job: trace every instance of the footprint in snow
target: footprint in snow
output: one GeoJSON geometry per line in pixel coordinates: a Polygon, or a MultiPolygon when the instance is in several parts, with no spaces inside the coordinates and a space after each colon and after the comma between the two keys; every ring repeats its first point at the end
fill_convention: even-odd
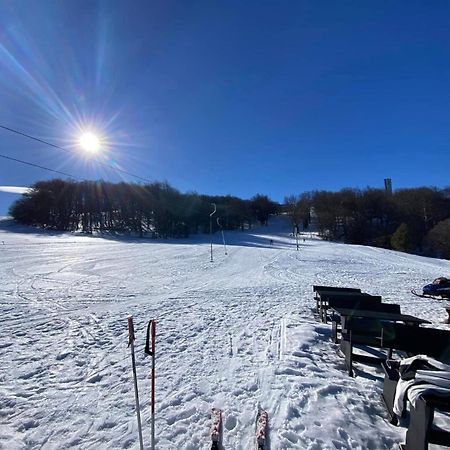
{"type": "Polygon", "coordinates": [[[96,383],[102,380],[102,375],[98,374],[96,374],[86,379],[86,382],[91,383],[96,383]]]}
{"type": "Polygon", "coordinates": [[[233,430],[237,425],[238,422],[236,417],[233,415],[228,415],[225,422],[225,428],[229,431],[233,430]]]}
{"type": "Polygon", "coordinates": [[[188,418],[194,415],[197,411],[195,407],[191,407],[191,408],[184,410],[177,414],[173,414],[172,416],[168,417],[166,421],[167,421],[168,425],[173,425],[175,422],[183,420],[188,418]]]}

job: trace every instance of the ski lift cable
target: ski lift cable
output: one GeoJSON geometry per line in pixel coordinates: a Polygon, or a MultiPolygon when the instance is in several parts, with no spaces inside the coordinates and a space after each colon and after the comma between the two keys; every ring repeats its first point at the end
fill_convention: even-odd
{"type": "MultiPolygon", "coordinates": [[[[58,149],[67,153],[73,153],[68,149],[63,147],[49,142],[44,140],[30,135],[9,127],[3,126],[5,125],[0,125],[0,128],[5,130],[22,136],[27,138],[44,144],[54,148],[58,149]]],[[[132,173],[123,169],[116,167],[108,163],[100,161],[94,158],[93,161],[100,165],[105,166],[113,170],[130,176],[145,182],[151,182],[151,180],[132,173]]],[[[69,175],[72,179],[73,177],[69,175]]]]}

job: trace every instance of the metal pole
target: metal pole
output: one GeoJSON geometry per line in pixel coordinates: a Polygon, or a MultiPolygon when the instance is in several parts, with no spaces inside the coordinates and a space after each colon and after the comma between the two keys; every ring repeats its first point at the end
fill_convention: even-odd
{"type": "Polygon", "coordinates": [[[129,336],[128,347],[131,347],[132,367],[133,368],[134,386],[135,394],[136,410],[138,426],[139,439],[140,445],[140,449],[142,450],[144,449],[143,442],[141,421],[140,414],[140,410],[138,390],[137,378],[135,358],[134,347],[135,336],[134,332],[133,317],[129,315],[128,320],[128,324],[129,336]]]}
{"type": "Polygon", "coordinates": [[[215,203],[211,203],[211,204],[214,208],[213,212],[210,215],[210,237],[211,241],[210,246],[210,262],[213,262],[213,244],[212,239],[213,241],[212,232],[212,217],[216,212],[216,205],[215,203]]]}
{"type": "Polygon", "coordinates": [[[221,219],[217,218],[217,223],[221,230],[221,231],[223,242],[224,247],[225,255],[227,255],[227,250],[225,240],[223,228],[221,224],[220,225],[220,220],[221,219]]]}
{"type": "Polygon", "coordinates": [[[155,448],[155,356],[156,334],[156,320],[150,320],[147,329],[147,337],[145,349],[145,354],[151,355],[152,359],[151,382],[151,446],[152,450],[156,449],[155,448]]]}

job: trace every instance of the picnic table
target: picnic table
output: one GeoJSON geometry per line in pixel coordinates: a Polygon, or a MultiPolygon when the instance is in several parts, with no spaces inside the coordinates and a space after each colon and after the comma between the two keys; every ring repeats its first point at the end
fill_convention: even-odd
{"type": "Polygon", "coordinates": [[[338,299],[342,299],[344,301],[355,302],[372,301],[381,302],[382,299],[381,296],[373,296],[369,294],[365,293],[357,292],[345,292],[323,291],[316,291],[316,308],[319,314],[321,321],[327,323],[327,312],[330,308],[329,304],[334,300],[338,299]]]}
{"type": "MultiPolygon", "coordinates": [[[[332,339],[334,343],[338,343],[338,337],[339,325],[342,323],[341,316],[337,311],[348,310],[352,311],[352,317],[357,317],[356,311],[362,311],[366,314],[370,312],[377,312],[380,318],[380,313],[387,314],[401,314],[401,310],[400,305],[396,304],[386,303],[381,303],[381,297],[379,297],[379,302],[376,296],[373,301],[367,302],[368,301],[360,302],[353,302],[338,300],[339,301],[333,300],[329,306],[331,309],[332,333],[332,339]]],[[[348,314],[343,318],[348,317],[348,314]]],[[[378,318],[371,318],[375,320],[378,318]]]]}

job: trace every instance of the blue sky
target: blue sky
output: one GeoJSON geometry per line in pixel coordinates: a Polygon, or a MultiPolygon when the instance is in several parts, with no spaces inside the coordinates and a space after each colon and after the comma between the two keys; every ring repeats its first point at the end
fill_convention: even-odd
{"type": "MultiPolygon", "coordinates": [[[[394,188],[426,185],[449,186],[450,90],[450,1],[261,1],[103,1],[0,1],[0,123],[68,148],[69,152],[59,151],[0,129],[0,154],[56,169],[79,178],[121,180],[124,176],[91,162],[76,146],[81,130],[95,129],[103,136],[105,150],[99,159],[150,180],[165,180],[183,192],[192,190],[207,194],[232,194],[246,199],[260,192],[280,201],[287,195],[318,189],[338,190],[343,187],[382,187],[384,177],[392,177],[394,188]]],[[[0,158],[0,185],[28,186],[38,180],[52,178],[54,174],[0,158]]],[[[14,196],[0,191],[0,215],[5,214],[14,196]]]]}

